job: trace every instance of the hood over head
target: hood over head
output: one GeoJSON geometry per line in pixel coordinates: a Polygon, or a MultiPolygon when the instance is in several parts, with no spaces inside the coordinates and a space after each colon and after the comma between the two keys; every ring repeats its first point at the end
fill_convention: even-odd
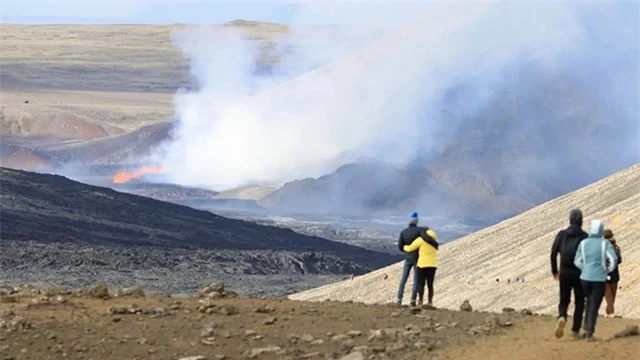
{"type": "Polygon", "coordinates": [[[602,220],[597,219],[593,219],[590,224],[589,235],[591,237],[602,237],[604,232],[604,224],[602,220]]]}

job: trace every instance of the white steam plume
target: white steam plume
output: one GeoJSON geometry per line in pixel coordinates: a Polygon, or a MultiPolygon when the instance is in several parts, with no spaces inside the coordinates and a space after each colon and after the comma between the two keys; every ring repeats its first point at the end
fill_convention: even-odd
{"type": "MultiPolygon", "coordinates": [[[[561,63],[581,49],[585,41],[585,27],[580,18],[582,10],[605,5],[585,3],[430,3],[414,18],[407,18],[404,25],[379,24],[389,31],[378,39],[378,32],[343,29],[338,37],[293,36],[282,40],[279,47],[304,42],[291,57],[284,56],[275,76],[255,76],[255,61],[260,52],[234,31],[207,30],[181,33],[177,41],[186,55],[192,59],[192,73],[198,78],[200,90],[188,93],[179,93],[176,97],[176,110],[180,119],[174,140],[165,144],[155,156],[167,170],[168,180],[179,184],[221,189],[253,183],[280,183],[297,178],[322,175],[336,168],[344,156],[370,156],[401,165],[412,159],[424,145],[438,142],[437,134],[443,127],[456,125],[433,121],[436,104],[446,90],[460,81],[472,81],[489,96],[502,70],[518,62],[561,63]],[[329,63],[284,83],[281,79],[311,69],[319,63],[329,63]]],[[[394,11],[387,6],[368,4],[372,13],[394,11]]],[[[464,104],[469,112],[483,104],[483,96],[478,96],[476,103],[464,104]]],[[[340,20],[341,7],[331,8],[340,20]]],[[[315,6],[312,11],[327,11],[315,6]]]]}

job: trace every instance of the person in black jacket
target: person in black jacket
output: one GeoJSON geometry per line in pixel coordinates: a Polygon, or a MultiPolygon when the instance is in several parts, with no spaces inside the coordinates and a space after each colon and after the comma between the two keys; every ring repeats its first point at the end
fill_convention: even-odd
{"type": "MultiPolygon", "coordinates": [[[[414,272],[414,277],[413,286],[417,287],[416,274],[416,268],[418,256],[418,252],[416,251],[409,253],[404,252],[404,245],[410,245],[416,238],[421,237],[426,241],[437,249],[439,244],[425,233],[428,228],[418,227],[417,225],[419,220],[417,212],[413,212],[410,216],[410,221],[408,227],[401,231],[397,244],[400,251],[406,254],[404,264],[403,270],[397,294],[397,304],[401,305],[404,293],[405,286],[412,268],[414,272]]],[[[414,301],[409,305],[415,306],[414,301]]],[[[418,300],[422,303],[422,297],[418,300]]]]}
{"type": "Polygon", "coordinates": [[[581,271],[574,264],[574,257],[579,244],[582,240],[588,237],[587,233],[581,229],[583,219],[583,215],[580,209],[574,209],[570,211],[570,226],[566,229],[559,231],[556,236],[552,246],[550,259],[551,261],[551,271],[554,279],[559,281],[559,296],[558,315],[555,336],[559,338],[563,336],[564,332],[564,328],[567,321],[567,310],[571,300],[571,291],[573,290],[575,303],[573,319],[572,336],[578,339],[584,313],[585,300],[585,296],[580,277],[581,271]],[[560,255],[560,268],[558,269],[557,256],[560,255]]]}

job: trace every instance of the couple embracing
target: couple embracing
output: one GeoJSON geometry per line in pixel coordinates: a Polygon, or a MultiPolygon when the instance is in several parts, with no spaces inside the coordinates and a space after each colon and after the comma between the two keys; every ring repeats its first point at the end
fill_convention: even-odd
{"type": "Polygon", "coordinates": [[[428,305],[432,306],[434,291],[433,286],[437,265],[437,253],[438,247],[437,236],[435,232],[427,227],[418,227],[417,225],[419,220],[417,212],[413,212],[410,216],[410,221],[408,227],[401,232],[398,241],[398,248],[406,254],[405,257],[404,266],[397,294],[397,304],[401,305],[405,287],[411,269],[414,269],[414,278],[411,296],[410,306],[416,306],[416,298],[418,298],[418,305],[423,306],[424,288],[426,283],[428,290],[428,305]]]}

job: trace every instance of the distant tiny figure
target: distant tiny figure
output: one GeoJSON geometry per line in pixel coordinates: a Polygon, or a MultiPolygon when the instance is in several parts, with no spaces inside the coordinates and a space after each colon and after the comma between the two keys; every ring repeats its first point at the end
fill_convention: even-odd
{"type": "Polygon", "coordinates": [[[354,274],[351,274],[350,277],[351,280],[353,280],[355,276],[354,274]]]}
{"type": "Polygon", "coordinates": [[[507,279],[507,284],[510,284],[511,282],[510,278],[507,279]]]}
{"type": "Polygon", "coordinates": [[[388,276],[387,274],[384,274],[383,279],[386,280],[387,280],[388,276]]]}
{"type": "Polygon", "coordinates": [[[496,281],[496,283],[499,283],[499,278],[497,278],[496,281]]]}
{"type": "MultiPolygon", "coordinates": [[[[607,304],[606,309],[606,315],[609,316],[614,314],[614,305],[617,292],[618,288],[618,283],[620,279],[619,273],[619,269],[616,265],[616,267],[608,276],[606,284],[605,295],[605,299],[607,304]]],[[[605,239],[606,239],[612,244],[618,258],[618,267],[622,262],[621,251],[615,240],[613,232],[610,229],[606,229],[603,234],[605,239]]]]}

